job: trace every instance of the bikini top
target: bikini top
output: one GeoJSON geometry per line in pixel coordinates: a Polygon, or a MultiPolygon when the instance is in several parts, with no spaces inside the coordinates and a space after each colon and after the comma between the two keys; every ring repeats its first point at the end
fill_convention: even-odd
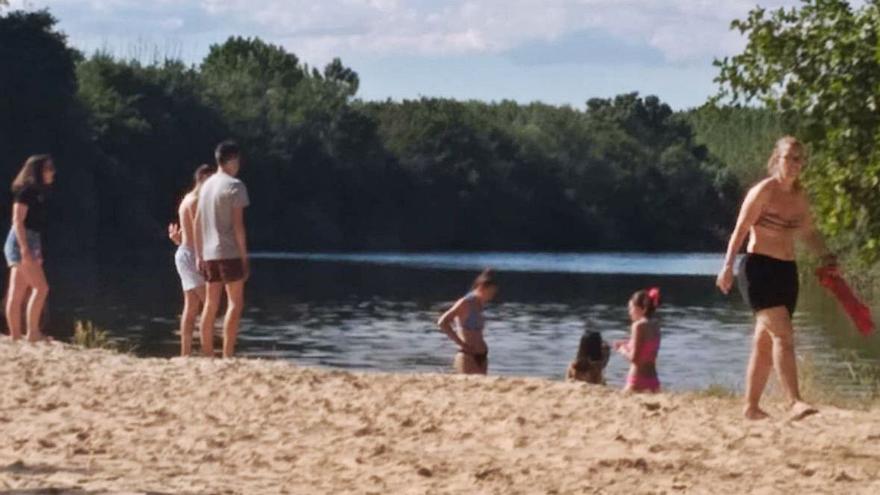
{"type": "Polygon", "coordinates": [[[756,225],[774,230],[791,230],[798,229],[801,225],[801,221],[799,218],[789,219],[777,214],[769,212],[763,212],[757,220],[756,225]]]}
{"type": "Polygon", "coordinates": [[[638,361],[642,363],[652,363],[656,361],[659,351],[661,340],[659,332],[655,337],[644,342],[638,361]]]}
{"type": "MultiPolygon", "coordinates": [[[[634,361],[643,364],[652,363],[656,362],[661,342],[661,336],[658,328],[656,335],[653,337],[644,341],[639,355],[635,357],[634,361]]],[[[633,341],[631,340],[626,343],[627,348],[632,351],[633,341]]]]}
{"type": "Polygon", "coordinates": [[[483,331],[485,324],[482,305],[474,293],[470,291],[464,298],[468,310],[467,314],[464,318],[460,318],[460,324],[463,330],[468,331],[483,331]]]}

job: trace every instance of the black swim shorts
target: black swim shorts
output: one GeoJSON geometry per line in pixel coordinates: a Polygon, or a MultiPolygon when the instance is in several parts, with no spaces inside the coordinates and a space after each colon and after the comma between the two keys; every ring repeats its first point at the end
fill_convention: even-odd
{"type": "Polygon", "coordinates": [[[742,258],[737,276],[739,288],[744,299],[754,312],[774,307],[783,306],[788,310],[790,317],[794,313],[797,301],[799,289],[799,283],[796,262],[783,260],[760,254],[749,253],[742,258]]]}

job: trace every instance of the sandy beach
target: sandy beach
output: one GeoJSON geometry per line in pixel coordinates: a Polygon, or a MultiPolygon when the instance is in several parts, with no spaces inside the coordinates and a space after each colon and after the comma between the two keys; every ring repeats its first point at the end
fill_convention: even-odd
{"type": "Polygon", "coordinates": [[[284,493],[431,494],[706,493],[757,494],[880,493],[880,414],[823,407],[821,414],[797,423],[785,422],[779,404],[768,404],[777,419],[754,424],[740,420],[738,401],[685,394],[630,396],[598,386],[521,378],[357,373],[302,368],[283,362],[255,360],[145,359],[104,351],[76,349],[62,344],[18,344],[0,341],[0,366],[3,382],[0,398],[0,494],[70,493],[237,494],[284,493]]]}

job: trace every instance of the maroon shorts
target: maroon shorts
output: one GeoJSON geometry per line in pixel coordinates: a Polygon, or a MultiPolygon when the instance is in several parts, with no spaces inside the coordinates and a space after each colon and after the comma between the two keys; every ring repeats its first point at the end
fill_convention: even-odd
{"type": "Polygon", "coordinates": [[[212,283],[222,282],[227,283],[236,282],[244,279],[244,266],[241,258],[234,259],[212,260],[205,261],[204,275],[207,282],[212,283]]]}

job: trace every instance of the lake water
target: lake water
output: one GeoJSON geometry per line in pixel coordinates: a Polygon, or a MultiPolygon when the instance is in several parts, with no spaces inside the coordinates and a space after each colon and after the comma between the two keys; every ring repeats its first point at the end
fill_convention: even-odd
{"type": "MultiPolygon", "coordinates": [[[[531,254],[485,253],[403,254],[399,253],[337,254],[255,253],[238,351],[245,356],[288,359],[299,364],[365,370],[421,372],[448,372],[455,347],[434,325],[439,314],[466,291],[477,270],[489,265],[499,270],[501,288],[498,300],[487,309],[487,339],[490,349],[490,373],[561,378],[585,328],[599,330],[607,340],[625,339],[628,331],[626,302],[634,290],[655,285],[663,290],[662,324],[663,338],[658,367],[665,387],[679,390],[701,388],[714,383],[740,388],[748,355],[752,327],[751,314],[737,292],[725,297],[714,288],[714,275],[720,263],[720,254],[531,254]]],[[[63,270],[52,265],[47,268],[53,285],[50,329],[57,336],[69,334],[74,319],[88,319],[138,347],[136,353],[152,356],[173,356],[178,352],[177,317],[182,302],[170,252],[154,258],[130,258],[122,262],[66,263],[63,270]]],[[[834,311],[819,295],[796,314],[799,354],[809,356],[823,377],[846,389],[853,388],[846,363],[853,353],[872,360],[880,355],[876,340],[864,341],[847,324],[820,324],[815,311],[834,311]]],[[[606,373],[611,385],[621,386],[627,369],[624,359],[614,356],[606,373]]]]}

